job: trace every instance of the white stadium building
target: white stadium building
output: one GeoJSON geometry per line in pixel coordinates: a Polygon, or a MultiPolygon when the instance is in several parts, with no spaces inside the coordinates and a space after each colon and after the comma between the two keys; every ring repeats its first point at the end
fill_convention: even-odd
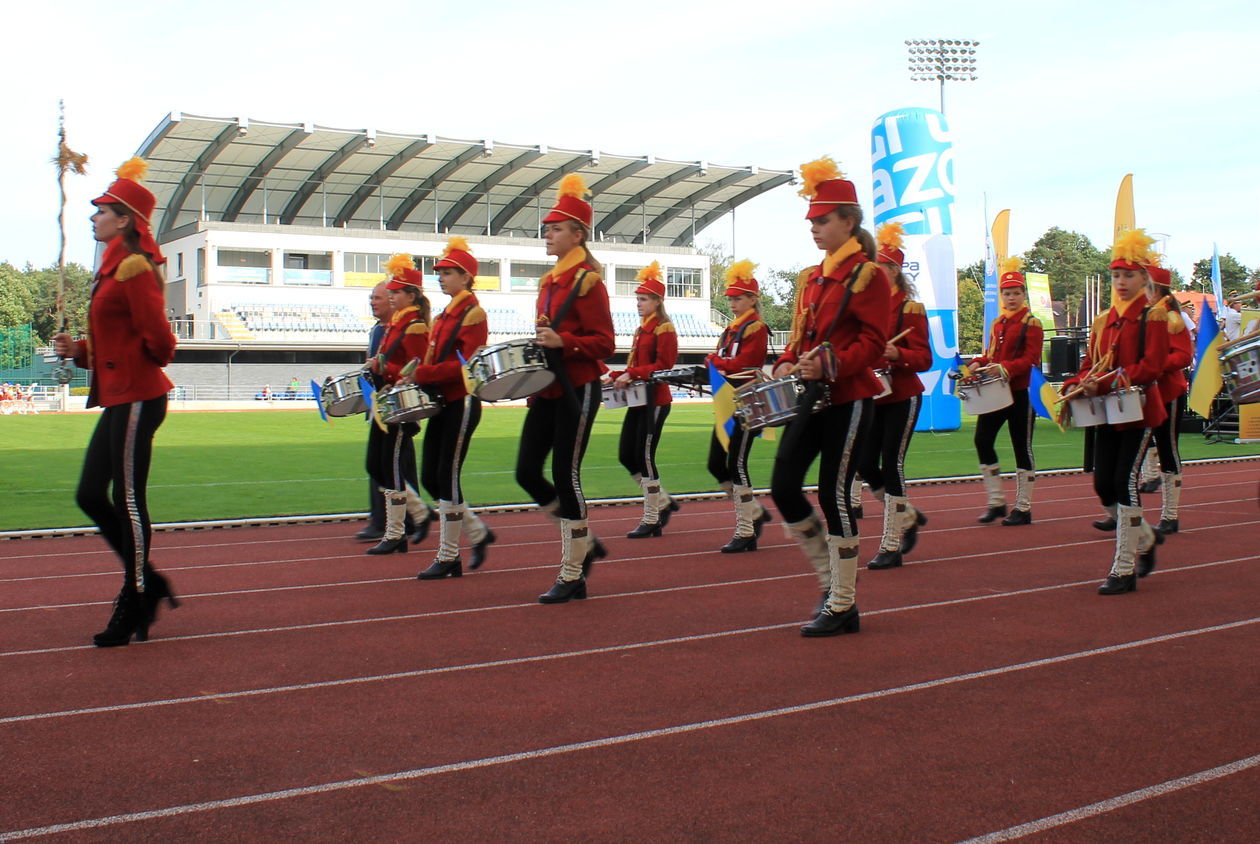
{"type": "Polygon", "coordinates": [[[181,344],[170,374],[188,398],[248,398],[268,384],[274,390],[296,378],[302,385],[361,363],[369,325],[368,293],[383,277],[382,266],[392,253],[408,252],[420,259],[435,312],[445,303],[431,268],[450,234],[466,237],[481,266],[475,289],[488,315],[492,342],[529,335],[538,281],[552,265],[537,234],[562,176],[580,172],[594,195],[593,252],[605,266],[619,349],[626,350],[637,322],[633,292],[637,272],[655,259],[665,268],[669,311],[678,330],[682,352],[697,356],[712,350],[720,330],[710,309],[709,259],[694,248],[696,235],[745,201],[793,180],[792,172],[533,146],[404,134],[173,113],[161,121],[137,152],[151,164],[146,184],[157,196],[154,229],[169,263],[167,301],[181,344]]]}

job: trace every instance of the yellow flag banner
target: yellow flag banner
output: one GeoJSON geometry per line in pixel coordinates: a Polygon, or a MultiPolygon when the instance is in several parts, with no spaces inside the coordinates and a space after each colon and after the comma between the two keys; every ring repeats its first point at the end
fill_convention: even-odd
{"type": "Polygon", "coordinates": [[[998,213],[994,220],[991,231],[994,254],[996,264],[1000,264],[1009,254],[1008,250],[1010,210],[1006,209],[998,213]]]}
{"type": "Polygon", "coordinates": [[[1113,236],[1124,229],[1135,229],[1136,225],[1132,181],[1132,174],[1127,174],[1123,179],[1119,188],[1116,201],[1113,236]]]}

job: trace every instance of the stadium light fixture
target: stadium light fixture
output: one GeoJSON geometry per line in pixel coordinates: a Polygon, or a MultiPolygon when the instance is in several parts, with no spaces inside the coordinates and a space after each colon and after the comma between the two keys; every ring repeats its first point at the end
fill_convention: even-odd
{"type": "Polygon", "coordinates": [[[944,93],[946,81],[964,82],[977,80],[975,50],[981,45],[978,40],[936,39],[932,40],[908,40],[904,42],[908,50],[908,68],[912,81],[938,82],[940,93],[940,111],[944,113],[944,93]]]}

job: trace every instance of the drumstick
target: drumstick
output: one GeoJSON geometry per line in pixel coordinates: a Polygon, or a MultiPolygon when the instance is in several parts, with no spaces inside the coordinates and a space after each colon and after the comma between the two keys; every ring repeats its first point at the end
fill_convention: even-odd
{"type": "Polygon", "coordinates": [[[911,328],[907,328],[887,341],[888,344],[892,344],[901,339],[913,331],[913,326],[909,327],[911,328]]]}
{"type": "MultiPolygon", "coordinates": [[[[1068,393],[1058,397],[1054,403],[1057,404],[1075,397],[1084,392],[1085,387],[1081,386],[1068,393]]],[[[1096,377],[1100,379],[1115,375],[1120,370],[1114,370],[1112,371],[1096,377]]]]}
{"type": "Polygon", "coordinates": [[[1245,294],[1241,294],[1236,296],[1227,298],[1227,303],[1240,303],[1253,300],[1260,299],[1260,291],[1255,291],[1245,294]]]}

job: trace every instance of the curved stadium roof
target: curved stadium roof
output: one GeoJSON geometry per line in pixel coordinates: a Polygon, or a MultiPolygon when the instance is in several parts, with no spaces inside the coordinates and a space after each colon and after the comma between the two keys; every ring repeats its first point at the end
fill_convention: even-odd
{"type": "Polygon", "coordinates": [[[556,183],[567,173],[580,172],[593,192],[594,228],[608,240],[689,247],[696,233],[747,200],[793,180],[793,172],[615,154],[385,132],[188,115],[175,112],[164,118],[137,152],[151,163],[146,185],[158,196],[157,225],[159,235],[200,219],[240,222],[538,237],[540,219],[552,205],[556,183]]]}

